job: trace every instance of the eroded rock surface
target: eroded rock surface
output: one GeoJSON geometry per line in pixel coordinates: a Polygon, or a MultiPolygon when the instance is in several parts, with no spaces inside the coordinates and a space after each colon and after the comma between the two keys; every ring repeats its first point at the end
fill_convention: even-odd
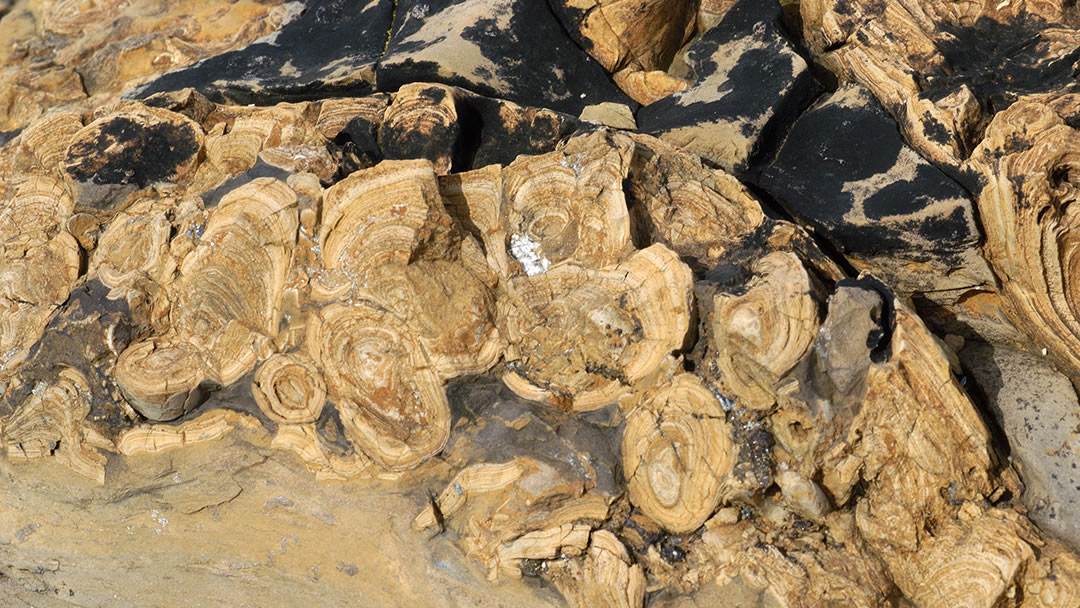
{"type": "Polygon", "coordinates": [[[817,103],[797,120],[774,161],[762,173],[758,183],[794,216],[809,225],[860,267],[868,268],[902,290],[932,292],[952,289],[961,292],[994,282],[989,270],[975,249],[981,239],[973,202],[966,190],[904,143],[894,121],[885,113],[865,88],[846,86],[817,103]]]}
{"type": "Polygon", "coordinates": [[[728,11],[721,22],[691,44],[687,52],[687,60],[693,73],[693,86],[647,106],[639,112],[638,122],[641,129],[698,155],[711,163],[737,175],[747,172],[759,152],[769,150],[803,108],[812,101],[818,86],[805,61],[781,31],[779,6],[773,3],[743,0],[728,11]]]}
{"type": "Polygon", "coordinates": [[[1064,4],[938,6],[928,2],[499,0],[245,3],[227,5],[0,1],[3,71],[0,104],[0,463],[7,508],[0,511],[0,593],[36,606],[275,604],[670,606],[1080,606],[1072,467],[1078,339],[1074,269],[1077,97],[1067,76],[1075,61],[1075,11],[1064,4]],[[1018,342],[1042,358],[1006,350],[1018,342]],[[831,91],[804,113],[821,86],[831,91]]]}

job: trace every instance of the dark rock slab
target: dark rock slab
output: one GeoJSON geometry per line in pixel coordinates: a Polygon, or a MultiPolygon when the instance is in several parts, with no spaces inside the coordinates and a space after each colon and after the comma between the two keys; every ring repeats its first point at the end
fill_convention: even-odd
{"type": "Polygon", "coordinates": [[[821,90],[807,64],[784,34],[779,3],[756,0],[742,0],[725,15],[722,21],[689,46],[685,59],[693,72],[694,86],[642,108],[637,116],[639,129],[682,147],[737,175],[747,174],[758,155],[769,153],[782,133],[821,90]]]}
{"type": "Polygon", "coordinates": [[[975,342],[969,344],[958,353],[963,366],[984,398],[996,421],[1007,437],[1012,460],[1018,465],[1025,488],[1022,500],[1029,510],[1029,516],[1044,530],[1080,550],[1080,465],[1077,461],[1080,445],[1076,430],[1080,425],[1080,402],[1069,378],[1055,371],[1040,357],[1012,348],[975,342]]]}
{"type": "Polygon", "coordinates": [[[390,41],[376,74],[377,89],[389,92],[411,82],[437,82],[456,86],[488,96],[504,98],[522,104],[550,108],[577,116],[585,106],[608,101],[635,106],[610,80],[602,67],[575,44],[543,0],[398,0],[390,41]]]}
{"type": "Polygon", "coordinates": [[[168,73],[128,94],[128,98],[143,98],[155,93],[192,87],[216,103],[226,103],[270,105],[280,102],[309,100],[330,96],[349,96],[362,95],[371,91],[375,66],[384,48],[394,9],[394,0],[303,0],[292,9],[291,17],[281,29],[242,48],[206,59],[188,67],[168,73]]]}
{"type": "Polygon", "coordinates": [[[472,169],[492,164],[507,165],[520,155],[536,155],[553,151],[559,143],[583,127],[577,119],[570,115],[548,109],[525,106],[477,95],[468,95],[463,102],[468,108],[460,114],[467,123],[467,133],[471,133],[475,144],[467,163],[472,169]]]}
{"type": "Polygon", "coordinates": [[[940,261],[970,249],[980,238],[974,218],[973,205],[965,189],[905,145],[895,123],[864,88],[853,86],[842,88],[810,109],[794,124],[775,160],[761,173],[758,185],[774,197],[790,214],[829,240],[840,252],[857,259],[898,255],[912,261],[940,261]]]}

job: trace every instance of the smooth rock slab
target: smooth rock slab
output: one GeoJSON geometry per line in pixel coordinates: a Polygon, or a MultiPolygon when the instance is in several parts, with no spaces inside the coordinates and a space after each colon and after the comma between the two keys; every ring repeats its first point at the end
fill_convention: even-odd
{"type": "Polygon", "coordinates": [[[1006,434],[1014,462],[1018,462],[1025,489],[1022,499],[1029,510],[1029,516],[1045,531],[1056,536],[1076,549],[1080,549],[1080,441],[1076,431],[1080,426],[1080,403],[1075,390],[1067,377],[1054,371],[1043,358],[1015,349],[983,343],[972,343],[958,353],[963,365],[984,395],[996,420],[1006,434]]]}
{"type": "Polygon", "coordinates": [[[639,129],[695,153],[708,161],[740,176],[748,172],[757,152],[771,149],[777,139],[820,90],[807,64],[784,34],[780,22],[780,6],[774,2],[742,0],[725,15],[722,21],[689,47],[685,59],[693,73],[694,86],[642,108],[637,117],[639,129]]]}
{"type": "Polygon", "coordinates": [[[503,98],[525,105],[546,107],[577,116],[585,106],[606,102],[635,105],[612,84],[603,68],[574,43],[543,0],[398,0],[389,46],[375,74],[378,90],[391,92],[410,82],[438,82],[461,87],[484,95],[503,98]]]}
{"type": "Polygon", "coordinates": [[[936,260],[968,249],[980,241],[971,200],[963,188],[904,144],[896,125],[866,89],[855,86],[843,87],[804,113],[792,127],[775,160],[762,172],[758,184],[800,222],[810,225],[845,254],[858,258],[899,255],[909,260],[921,261],[936,260]]]}
{"type": "Polygon", "coordinates": [[[98,486],[53,463],[15,463],[0,458],[5,503],[0,512],[0,605],[57,608],[185,608],[204,606],[434,607],[553,608],[566,605],[554,590],[519,580],[488,584],[481,571],[460,553],[447,534],[424,539],[409,527],[414,516],[427,502],[426,489],[446,482],[437,471],[403,485],[356,480],[332,483],[318,482],[294,455],[268,448],[269,437],[261,431],[237,431],[218,441],[154,455],[137,456],[112,462],[104,486],[98,486]]]}
{"type": "Polygon", "coordinates": [[[167,73],[126,95],[131,98],[144,98],[155,93],[192,87],[214,102],[226,103],[270,105],[279,102],[308,100],[331,96],[361,95],[371,91],[376,63],[384,48],[394,9],[394,0],[305,0],[293,6],[291,18],[279,31],[259,39],[243,48],[206,59],[186,68],[167,73]]]}

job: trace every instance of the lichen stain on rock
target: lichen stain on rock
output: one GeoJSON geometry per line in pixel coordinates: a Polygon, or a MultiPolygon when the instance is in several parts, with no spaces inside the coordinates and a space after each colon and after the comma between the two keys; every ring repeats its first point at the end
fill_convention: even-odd
{"type": "Polygon", "coordinates": [[[93,139],[77,141],[69,148],[67,171],[75,179],[102,185],[111,184],[126,185],[131,184],[143,188],[156,181],[165,179],[173,175],[199,151],[199,143],[189,125],[156,122],[148,125],[126,116],[118,116],[100,125],[98,131],[93,139]]]}

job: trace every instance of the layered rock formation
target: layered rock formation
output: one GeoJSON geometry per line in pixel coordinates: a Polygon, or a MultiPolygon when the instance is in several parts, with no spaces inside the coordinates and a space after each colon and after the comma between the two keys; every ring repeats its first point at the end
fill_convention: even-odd
{"type": "Polygon", "coordinates": [[[926,1],[485,0],[171,4],[23,0],[0,4],[3,68],[0,83],[0,468],[7,498],[0,515],[0,597],[54,606],[250,604],[677,606],[1080,606],[1075,432],[1080,341],[1074,262],[1080,24],[1069,2],[946,5],[926,1]]]}

